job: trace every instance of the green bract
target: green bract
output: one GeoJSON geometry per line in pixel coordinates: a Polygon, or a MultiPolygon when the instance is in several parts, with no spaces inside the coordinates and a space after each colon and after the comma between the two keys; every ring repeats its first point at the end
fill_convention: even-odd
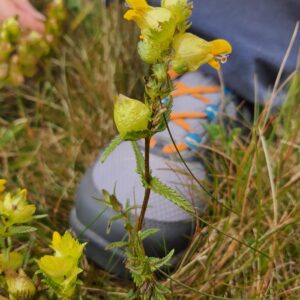
{"type": "Polygon", "coordinates": [[[116,126],[119,132],[122,137],[126,137],[127,134],[147,130],[149,121],[151,116],[151,111],[148,106],[138,100],[132,99],[120,94],[117,98],[117,101],[114,108],[114,118],[116,126]]]}
{"type": "Polygon", "coordinates": [[[192,13],[192,4],[191,4],[186,0],[162,0],[162,7],[169,9],[172,13],[175,18],[177,23],[181,23],[186,21],[191,15],[192,13]]]}

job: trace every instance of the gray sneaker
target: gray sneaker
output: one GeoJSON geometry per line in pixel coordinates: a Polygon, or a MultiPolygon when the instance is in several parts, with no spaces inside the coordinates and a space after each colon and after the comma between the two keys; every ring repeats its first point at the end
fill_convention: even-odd
{"type": "MultiPolygon", "coordinates": [[[[136,167],[135,157],[130,142],[123,142],[107,159],[103,164],[97,159],[96,163],[87,170],[78,188],[76,196],[76,203],[71,213],[70,220],[71,226],[80,240],[88,242],[86,249],[86,256],[105,269],[120,276],[125,276],[127,272],[124,266],[125,257],[123,251],[119,249],[111,251],[105,250],[107,244],[126,238],[123,222],[119,220],[114,222],[109,233],[107,233],[107,222],[116,214],[113,210],[103,205],[98,199],[102,199],[101,191],[104,189],[112,193],[115,187],[115,193],[119,201],[125,205],[128,199],[132,206],[137,207],[136,212],[138,216],[143,199],[144,190],[135,171],[136,167]]],[[[205,178],[205,171],[200,159],[195,155],[202,143],[205,143],[207,136],[202,122],[215,122],[217,117],[221,102],[220,88],[215,82],[198,72],[184,75],[174,82],[177,89],[173,92],[174,102],[173,111],[169,125],[178,147],[193,173],[200,180],[205,178]]],[[[186,247],[193,232],[194,227],[193,218],[166,199],[152,192],[145,217],[144,228],[160,228],[159,232],[149,237],[143,242],[147,255],[161,257],[174,248],[177,258],[186,247]]],[[[203,200],[199,198],[199,188],[178,159],[175,148],[172,144],[167,131],[155,135],[151,142],[150,162],[153,175],[159,178],[166,184],[177,190],[195,206],[199,208],[200,212],[204,210],[205,204],[203,200]]]]}

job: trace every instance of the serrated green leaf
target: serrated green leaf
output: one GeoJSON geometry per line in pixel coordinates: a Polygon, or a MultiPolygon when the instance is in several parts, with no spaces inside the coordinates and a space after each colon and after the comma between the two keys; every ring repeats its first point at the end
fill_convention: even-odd
{"type": "Polygon", "coordinates": [[[14,226],[10,227],[8,234],[10,236],[21,234],[25,234],[33,232],[37,230],[35,227],[29,226],[14,226]]]}
{"type": "Polygon", "coordinates": [[[150,228],[139,232],[140,239],[143,240],[147,238],[147,237],[155,234],[161,230],[158,228],[150,228]]]}
{"type": "Polygon", "coordinates": [[[120,145],[123,140],[123,138],[119,135],[117,135],[110,143],[106,148],[102,154],[101,157],[101,162],[103,163],[112,152],[120,145]]]}
{"type": "Polygon", "coordinates": [[[128,245],[128,242],[124,241],[120,241],[116,242],[113,242],[108,245],[107,245],[105,249],[107,250],[111,250],[117,248],[122,248],[128,245]]]}
{"type": "Polygon", "coordinates": [[[165,257],[161,258],[151,257],[150,260],[152,271],[158,270],[160,268],[168,264],[168,263],[172,257],[174,253],[174,249],[172,249],[165,257]]]}
{"type": "Polygon", "coordinates": [[[164,197],[169,200],[177,206],[189,213],[193,213],[193,208],[189,201],[187,200],[180,194],[179,193],[163,183],[156,177],[151,178],[150,186],[151,190],[156,193],[164,197]]]}
{"type": "Polygon", "coordinates": [[[136,163],[136,172],[142,177],[142,181],[144,179],[145,167],[144,158],[142,153],[138,145],[135,141],[133,141],[131,142],[133,150],[135,155],[136,163]]]}

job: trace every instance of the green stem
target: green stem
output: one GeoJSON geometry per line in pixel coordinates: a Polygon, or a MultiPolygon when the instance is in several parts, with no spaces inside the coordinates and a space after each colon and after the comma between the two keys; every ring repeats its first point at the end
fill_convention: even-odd
{"type": "MultiPolygon", "coordinates": [[[[151,178],[150,169],[150,158],[149,160],[150,152],[150,137],[146,137],[145,140],[145,179],[148,185],[150,185],[151,178]]],[[[139,218],[138,224],[137,231],[138,232],[142,229],[145,215],[147,208],[150,196],[151,190],[150,188],[146,188],[145,190],[143,203],[142,205],[141,212],[139,218]]]]}

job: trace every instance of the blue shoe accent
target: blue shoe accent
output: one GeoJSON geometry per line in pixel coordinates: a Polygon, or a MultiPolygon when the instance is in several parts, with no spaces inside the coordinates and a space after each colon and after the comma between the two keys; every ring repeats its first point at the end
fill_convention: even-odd
{"type": "Polygon", "coordinates": [[[165,97],[165,98],[161,100],[161,103],[166,107],[168,104],[170,100],[170,98],[169,97],[165,97]]]}
{"type": "Polygon", "coordinates": [[[196,149],[201,145],[202,139],[198,134],[193,133],[189,133],[185,138],[185,143],[191,150],[195,150],[196,149]]]}
{"type": "Polygon", "coordinates": [[[227,96],[231,95],[232,94],[231,90],[227,87],[225,87],[224,90],[224,95],[227,96]]]}
{"type": "Polygon", "coordinates": [[[211,122],[215,120],[216,117],[219,110],[219,106],[215,105],[208,104],[210,105],[207,105],[205,109],[205,113],[207,114],[207,117],[211,122]]]}

